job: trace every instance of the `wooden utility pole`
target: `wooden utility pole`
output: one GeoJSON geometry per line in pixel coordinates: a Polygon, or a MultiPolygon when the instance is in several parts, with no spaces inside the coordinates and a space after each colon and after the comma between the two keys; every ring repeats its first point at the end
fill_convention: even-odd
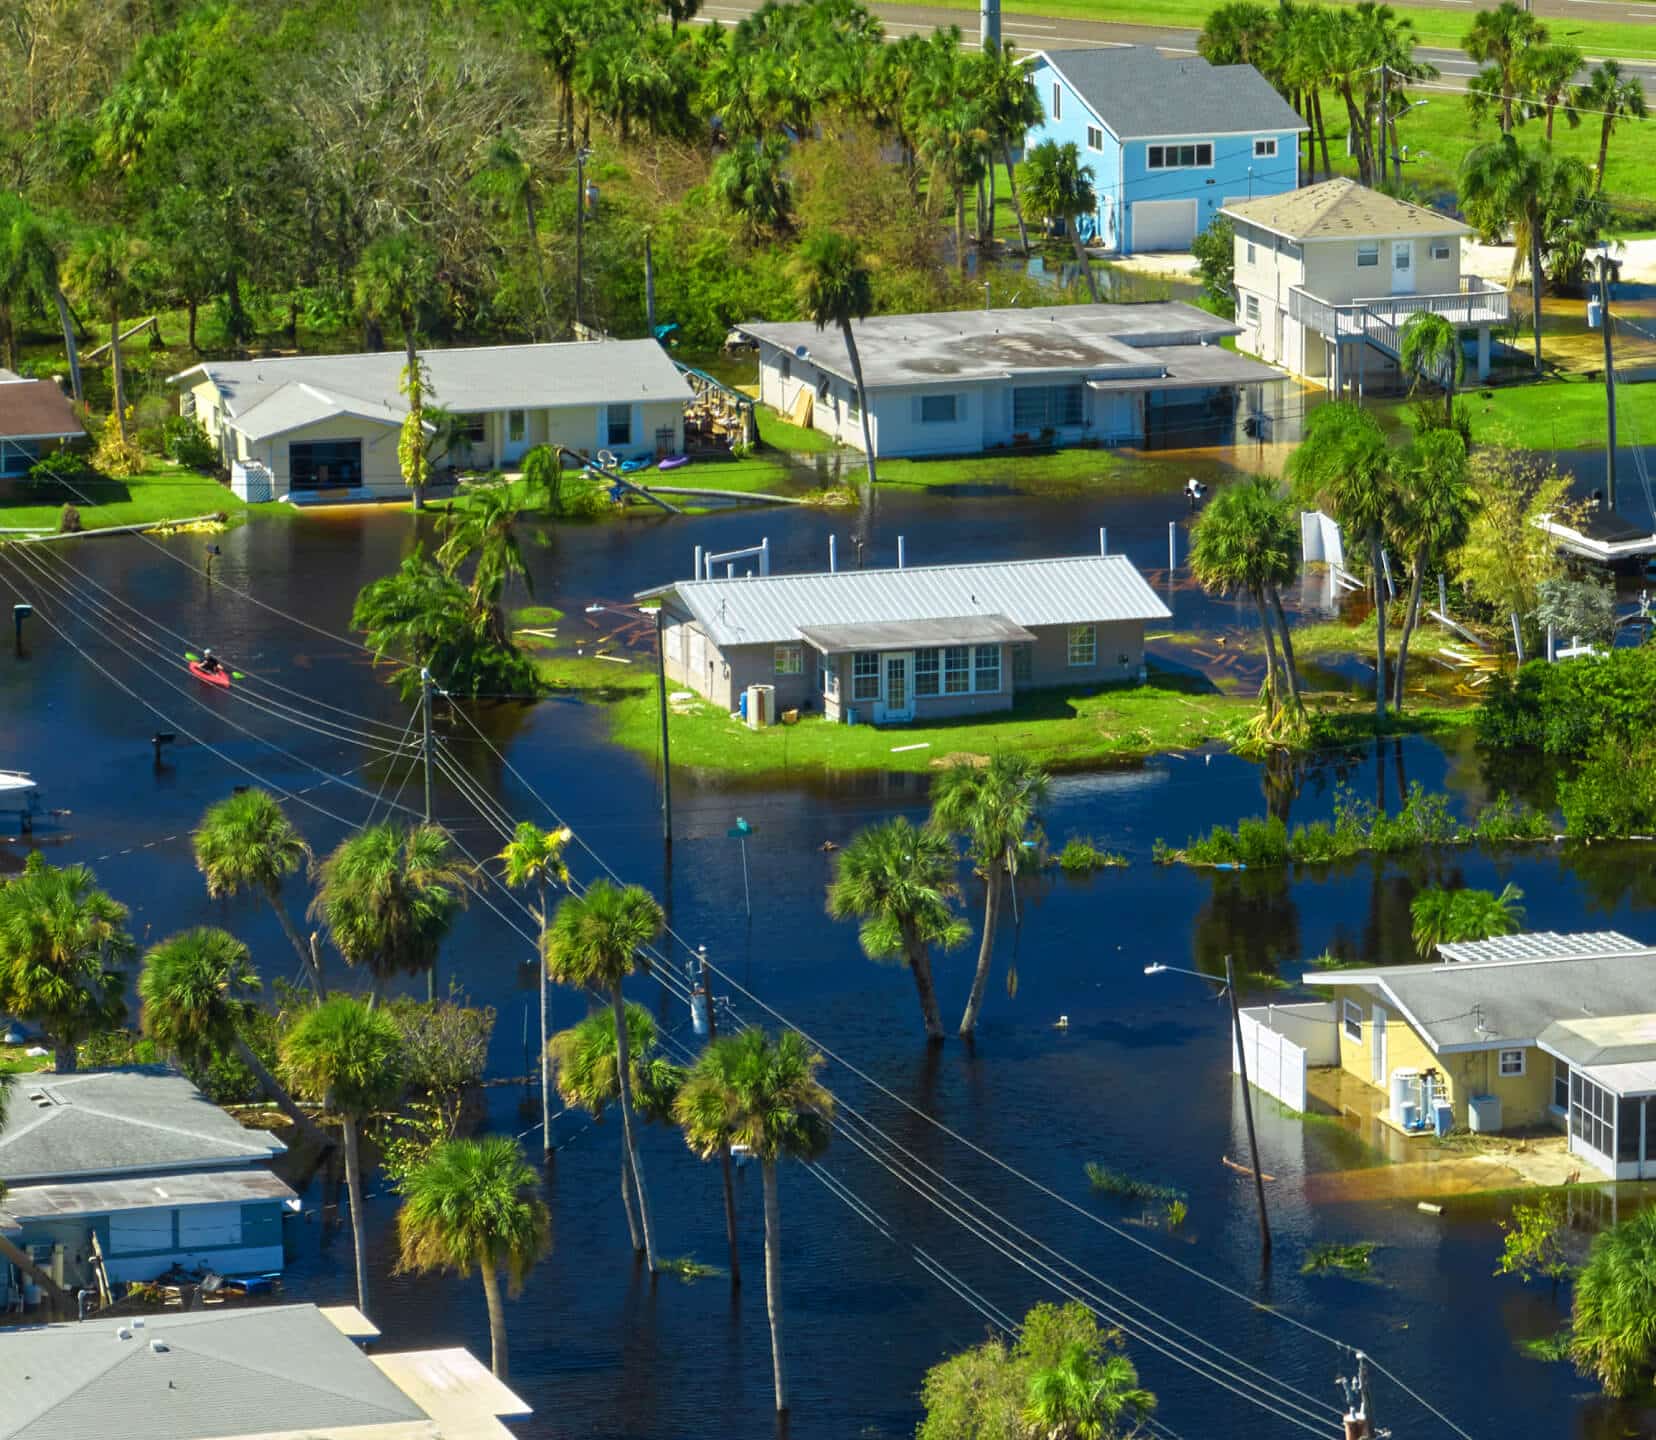
{"type": "Polygon", "coordinates": [[[1600,307],[1600,324],[1603,335],[1607,408],[1606,478],[1605,497],[1607,512],[1614,514],[1617,504],[1617,431],[1616,398],[1609,287],[1610,261],[1607,253],[1598,257],[1598,283],[1600,307]]]}
{"type": "Polygon", "coordinates": [[[658,701],[659,705],[662,761],[662,808],[664,845],[670,849],[672,842],[672,817],[668,715],[664,645],[664,602],[658,604],[655,620],[658,668],[658,701]]]}
{"type": "Polygon", "coordinates": [[[1387,176],[1387,155],[1389,140],[1389,66],[1383,62],[1380,67],[1380,94],[1378,174],[1380,186],[1384,186],[1387,176]]]}
{"type": "Polygon", "coordinates": [[[1262,1258],[1269,1259],[1272,1245],[1256,1137],[1246,1056],[1243,1042],[1233,960],[1229,954],[1225,958],[1227,992],[1233,1025],[1233,1034],[1242,1086],[1242,1096],[1256,1197],[1262,1258]]]}
{"type": "MultiPolygon", "coordinates": [[[[720,1154],[732,1289],[740,1287],[740,1264],[731,1156],[728,1144],[720,1144],[720,1154]]],[[[706,1008],[709,1044],[717,1039],[716,1009],[710,986],[710,974],[705,945],[700,945],[698,951],[700,990],[706,1008]]]]}

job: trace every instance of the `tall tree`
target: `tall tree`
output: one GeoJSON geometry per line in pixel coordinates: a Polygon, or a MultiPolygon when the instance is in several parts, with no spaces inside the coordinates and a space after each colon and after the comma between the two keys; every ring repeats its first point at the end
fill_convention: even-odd
{"type": "Polygon", "coordinates": [[[1428,960],[1441,944],[1470,942],[1517,933],[1523,922],[1522,890],[1508,883],[1499,894],[1483,890],[1434,888],[1421,891],[1411,902],[1412,938],[1421,957],[1428,960]]]}
{"type": "Polygon", "coordinates": [[[1595,188],[1602,191],[1610,140],[1619,122],[1624,119],[1645,119],[1648,112],[1642,84],[1636,76],[1623,76],[1619,62],[1609,58],[1596,65],[1585,84],[1576,88],[1570,102],[1573,109],[1585,114],[1596,114],[1600,128],[1595,188]]]}
{"type": "Polygon", "coordinates": [[[340,1117],[343,1133],[359,1309],[371,1315],[366,1265],[364,1200],[361,1171],[360,1137],[362,1128],[376,1114],[392,1106],[401,1094],[404,1054],[402,1033],[390,1015],[349,996],[336,995],[302,1014],[280,1041],[281,1068],[286,1078],[303,1096],[322,1104],[340,1117]]]}
{"type": "Polygon", "coordinates": [[[658,901],[640,886],[619,886],[601,879],[589,886],[584,894],[567,896],[560,904],[546,938],[546,962],[554,979],[564,984],[605,990],[609,994],[617,1048],[617,1102],[622,1115],[623,1141],[638,1198],[646,1264],[652,1274],[658,1269],[653,1223],[636,1141],[627,1025],[624,1012],[623,981],[638,969],[649,969],[648,949],[664,930],[665,917],[658,901]]]}
{"type": "Polygon", "coordinates": [[[501,1380],[508,1378],[508,1346],[500,1277],[505,1271],[510,1295],[519,1295],[533,1267],[552,1251],[551,1215],[540,1193],[540,1183],[516,1141],[504,1135],[481,1138],[441,1141],[402,1185],[403,1202],[397,1217],[401,1271],[416,1273],[448,1271],[464,1276],[475,1270],[481,1274],[490,1324],[492,1371],[501,1380]]]}
{"type": "Polygon", "coordinates": [[[1277,11],[1271,6],[1250,0],[1232,0],[1214,8],[1207,16],[1197,40],[1197,52],[1212,65],[1252,64],[1261,69],[1267,62],[1269,45],[1277,23],[1277,11]]]}
{"type": "Polygon", "coordinates": [[[1464,374],[1464,361],[1458,328],[1445,316],[1423,309],[1410,316],[1401,332],[1400,356],[1404,369],[1413,374],[1415,386],[1426,380],[1442,386],[1445,400],[1443,426],[1448,429],[1454,425],[1454,405],[1456,389],[1464,374]]]}
{"type": "Polygon", "coordinates": [[[841,232],[822,230],[806,237],[797,251],[796,272],[803,311],[820,331],[834,324],[841,333],[855,385],[869,485],[877,484],[876,460],[861,362],[852,323],[863,318],[873,309],[872,275],[855,240],[841,232]]]}
{"type": "Polygon", "coordinates": [[[1494,10],[1479,11],[1463,40],[1463,48],[1473,61],[1485,66],[1483,92],[1469,94],[1468,101],[1476,115],[1492,95],[1499,108],[1501,130],[1505,135],[1514,129],[1518,101],[1523,88],[1523,65],[1526,52],[1547,42],[1550,33],[1541,20],[1515,0],[1505,0],[1494,10]]]}
{"type": "Polygon", "coordinates": [[[126,929],[127,909],[97,887],[94,873],[84,865],[52,867],[37,850],[29,852],[22,874],[0,885],[0,1009],[42,1027],[54,1047],[54,1066],[59,1074],[76,1070],[77,1046],[91,1035],[119,1023],[125,1010],[123,967],[136,947],[126,929]]]}
{"type": "Polygon", "coordinates": [[[787,141],[780,135],[739,138],[715,160],[711,176],[712,190],[728,212],[741,223],[750,240],[779,237],[787,233],[792,223],[793,189],[786,167],[790,151],[787,141]]]}
{"type": "Polygon", "coordinates": [[[511,642],[502,603],[506,588],[513,579],[521,580],[527,595],[534,596],[533,578],[525,560],[517,528],[525,505],[512,486],[498,483],[470,494],[463,508],[450,507],[442,520],[443,541],[434,557],[446,574],[453,578],[468,560],[474,565],[469,586],[471,616],[491,644],[507,648],[511,642]]]}
{"type": "Polygon", "coordinates": [[[1100,303],[1097,282],[1079,232],[1079,217],[1095,214],[1098,207],[1093,168],[1082,163],[1076,143],[1044,140],[1028,151],[1023,162],[1024,193],[1032,213],[1047,223],[1062,222],[1069,234],[1093,303],[1100,303]]]}
{"type": "Polygon", "coordinates": [[[303,941],[282,900],[285,879],[308,865],[313,855],[308,844],[288,818],[275,796],[256,786],[233,794],[207,808],[192,835],[195,859],[211,898],[232,897],[243,892],[257,893],[271,906],[301,965],[309,975],[318,999],[325,998],[325,986],[319,956],[303,941]]]}
{"type": "Polygon", "coordinates": [[[542,200],[541,179],[528,157],[522,136],[505,132],[491,138],[486,148],[483,165],[475,181],[480,192],[493,199],[506,213],[523,213],[527,242],[533,263],[545,330],[541,338],[552,341],[556,331],[551,309],[539,232],[539,219],[542,200]]]}
{"type": "Polygon", "coordinates": [[[325,1150],[333,1143],[311,1120],[247,1042],[242,1030],[257,1008],[254,997],[261,984],[246,945],[222,929],[201,926],[173,936],[148,950],[138,980],[141,1028],[163,1051],[202,1068],[219,1056],[233,1055],[254,1077],[259,1086],[307,1139],[325,1150]]]}
{"type": "Polygon", "coordinates": [[[1139,1385],[1137,1369],[1126,1355],[1116,1350],[1102,1355],[1082,1342],[1075,1342],[1051,1365],[1037,1370],[1030,1376],[1025,1418],[1035,1432],[1047,1440],[1109,1440],[1123,1433],[1119,1426],[1124,1419],[1135,1421],[1155,1406],[1155,1395],[1139,1385]]]}
{"type": "Polygon", "coordinates": [[[1576,47],[1565,42],[1529,46],[1522,54],[1519,65],[1519,76],[1524,98],[1523,110],[1527,117],[1545,119],[1545,139],[1550,143],[1554,137],[1554,119],[1561,106],[1568,124],[1572,129],[1580,125],[1581,117],[1568,103],[1574,88],[1574,78],[1583,63],[1583,53],[1576,47]]]}
{"type": "Polygon", "coordinates": [[[63,332],[73,396],[79,402],[83,395],[74,325],[62,287],[55,226],[20,197],[0,192],[0,345],[4,346],[7,368],[19,370],[19,317],[31,303],[55,307],[63,332]]]}
{"type": "Polygon", "coordinates": [[[950,765],[934,781],[932,791],[933,818],[946,830],[964,835],[975,868],[985,876],[984,921],[976,970],[959,1031],[964,1039],[974,1034],[989,977],[1005,884],[1015,884],[1023,845],[1035,824],[1049,785],[1049,776],[1026,757],[1012,751],[997,752],[984,767],[965,760],[950,765]]]}
{"type": "Polygon", "coordinates": [[[412,492],[415,510],[423,509],[428,467],[424,412],[428,383],[417,349],[420,318],[435,304],[438,287],[438,260],[426,244],[406,229],[384,234],[365,249],[354,272],[354,294],[371,348],[378,349],[385,323],[392,318],[399,322],[406,352],[400,388],[409,405],[399,445],[399,457],[404,478],[412,492]]]}
{"type": "Polygon", "coordinates": [[[1395,469],[1398,492],[1391,532],[1411,557],[1411,577],[1408,601],[1399,638],[1393,701],[1399,715],[1404,707],[1408,645],[1418,622],[1425,575],[1434,564],[1446,563],[1448,555],[1465,542],[1476,501],[1468,473],[1466,447],[1460,435],[1452,429],[1435,429],[1418,436],[1398,459],[1395,469]]]}
{"type": "Polygon", "coordinates": [[[1041,123],[1044,113],[1027,66],[1011,42],[990,40],[980,52],[975,80],[991,149],[990,172],[993,176],[993,158],[1004,162],[1019,239],[1019,254],[1029,253],[1028,233],[1018,187],[1013,152],[1022,148],[1028,131],[1041,123]]]}
{"type": "Polygon", "coordinates": [[[1656,1369],[1656,1210],[1645,1208],[1596,1236],[1575,1286],[1569,1352],[1579,1372],[1596,1378],[1608,1395],[1632,1396],[1648,1386],[1656,1369]]]}
{"type": "Polygon", "coordinates": [[[129,433],[120,341],[121,319],[135,295],[134,275],[142,253],[136,239],[113,227],[83,231],[71,248],[65,270],[66,285],[107,317],[110,327],[110,351],[114,411],[123,442],[129,433]]]}
{"type": "Polygon", "coordinates": [[[704,1160],[715,1157],[728,1145],[743,1144],[759,1160],[763,1174],[767,1308],[771,1332],[775,1406],[779,1414],[789,1409],[783,1340],[782,1267],[777,1165],[785,1158],[810,1164],[824,1152],[830,1140],[834,1098],[815,1078],[824,1061],[797,1032],[784,1031],[774,1042],[757,1027],[712,1042],[692,1066],[674,1108],[690,1148],[704,1160]]]}
{"type": "MultiPolygon", "coordinates": [[[[1498,241],[1510,227],[1518,253],[1527,256],[1531,280],[1534,368],[1538,376],[1542,371],[1541,333],[1542,329],[1543,242],[1559,176],[1557,161],[1548,147],[1524,148],[1510,132],[1470,150],[1463,159],[1460,180],[1460,196],[1468,217],[1486,239],[1498,241]]],[[[1504,0],[1503,9],[1511,5],[1513,0],[1504,0]]]]}
{"type": "Polygon", "coordinates": [[[953,949],[964,943],[969,929],[954,913],[951,902],[957,893],[954,869],[957,857],[947,836],[934,826],[916,827],[904,816],[860,830],[840,854],[836,875],[828,890],[827,909],[834,918],[860,920],[859,941],[867,957],[878,962],[899,961],[911,970],[929,1043],[940,1043],[943,1035],[931,965],[931,948],[953,949]]]}
{"type": "Polygon", "coordinates": [[[547,890],[551,884],[567,884],[570,876],[562,854],[573,834],[566,825],[547,831],[527,821],[517,824],[512,838],[498,856],[506,884],[514,889],[534,887],[538,897],[535,913],[538,928],[537,959],[540,1029],[540,1082],[541,1086],[543,1150],[549,1156],[552,1151],[551,1111],[550,1012],[549,978],[544,958],[549,917],[547,890]]]}

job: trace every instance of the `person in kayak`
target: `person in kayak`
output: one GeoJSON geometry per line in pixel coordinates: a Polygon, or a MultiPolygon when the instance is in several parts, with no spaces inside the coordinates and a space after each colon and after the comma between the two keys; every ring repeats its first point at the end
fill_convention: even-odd
{"type": "Polygon", "coordinates": [[[223,667],[210,648],[205,648],[199,667],[204,673],[211,674],[219,673],[223,667]]]}

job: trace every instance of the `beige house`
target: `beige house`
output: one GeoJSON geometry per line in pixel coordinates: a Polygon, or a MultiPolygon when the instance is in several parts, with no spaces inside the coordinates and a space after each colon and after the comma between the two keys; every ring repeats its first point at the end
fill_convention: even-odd
{"type": "MultiPolygon", "coordinates": [[[[422,350],[428,381],[427,401],[457,421],[453,437],[434,458],[436,469],[512,469],[534,446],[554,444],[590,457],[606,450],[618,460],[676,455],[684,446],[684,410],[692,392],[686,378],[654,339],[422,350]]],[[[246,500],[387,498],[405,494],[397,446],[407,407],[401,391],[402,351],[202,363],[170,379],[184,388],[181,411],[198,416],[220,451],[236,494],[246,500]]]]}
{"type": "Polygon", "coordinates": [[[676,581],[639,596],[661,601],[663,659],[668,678],[731,710],[752,684],[773,685],[775,709],[819,709],[826,718],[849,723],[905,723],[1010,709],[1020,691],[1061,685],[1094,686],[1142,679],[1145,621],[1169,618],[1170,612],[1125,556],[1111,554],[1007,562],[676,581]]]}
{"type": "Polygon", "coordinates": [[[1460,242],[1471,230],[1454,219],[1339,178],[1284,194],[1228,203],[1221,211],[1234,222],[1238,348],[1335,391],[1396,387],[1401,379],[1401,331],[1411,315],[1425,310],[1448,318],[1466,338],[1476,333],[1476,377],[1488,378],[1491,328],[1508,320],[1508,292],[1461,270],[1460,242]]]}

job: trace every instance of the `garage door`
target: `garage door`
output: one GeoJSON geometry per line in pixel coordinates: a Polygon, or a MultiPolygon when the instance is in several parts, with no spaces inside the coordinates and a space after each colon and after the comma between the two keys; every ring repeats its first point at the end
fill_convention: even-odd
{"type": "Polygon", "coordinates": [[[1131,247],[1134,252],[1170,251],[1187,252],[1196,231],[1197,203],[1195,199],[1184,200],[1136,202],[1131,206],[1132,222],[1131,247]]]}

